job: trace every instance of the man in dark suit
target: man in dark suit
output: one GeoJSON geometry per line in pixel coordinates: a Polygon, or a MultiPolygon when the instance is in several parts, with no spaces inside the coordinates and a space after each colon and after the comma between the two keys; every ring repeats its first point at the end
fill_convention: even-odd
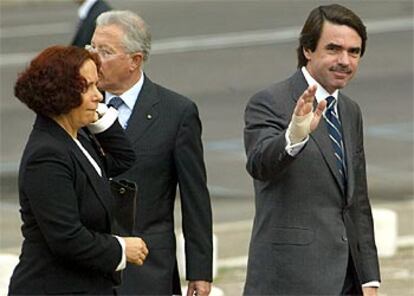
{"type": "Polygon", "coordinates": [[[360,18],[347,8],[336,4],[315,8],[310,14],[302,30],[298,50],[298,70],[288,79],[259,92],[250,99],[245,112],[245,145],[247,156],[247,170],[254,179],[256,202],[256,212],[250,246],[247,276],[244,294],[250,295],[377,295],[380,279],[378,259],[374,239],[372,215],[367,193],[367,188],[361,111],[357,104],[339,91],[353,78],[365,49],[366,37],[365,27],[360,18]]]}
{"type": "Polygon", "coordinates": [[[111,10],[111,7],[103,0],[73,0],[80,5],[78,12],[79,17],[79,21],[76,33],[75,34],[71,43],[71,45],[77,46],[83,48],[85,45],[90,44],[91,39],[95,29],[95,23],[98,16],[102,13],[111,10]]]}
{"type": "Polygon", "coordinates": [[[183,96],[154,83],[142,71],[143,65],[149,55],[151,43],[151,36],[143,19],[129,11],[111,11],[98,16],[96,29],[91,42],[92,48],[99,53],[102,63],[99,87],[105,91],[105,101],[117,107],[120,115],[119,119],[134,147],[137,157],[135,165],[120,177],[136,181],[138,188],[138,196],[134,231],[146,242],[150,253],[141,269],[128,264],[123,276],[123,283],[117,291],[122,295],[128,294],[139,295],[164,295],[181,294],[180,284],[177,267],[174,228],[174,203],[178,183],[180,191],[183,229],[185,241],[187,279],[189,295],[209,295],[212,278],[212,218],[209,194],[206,185],[206,178],[201,137],[201,125],[196,104],[183,96]]]}

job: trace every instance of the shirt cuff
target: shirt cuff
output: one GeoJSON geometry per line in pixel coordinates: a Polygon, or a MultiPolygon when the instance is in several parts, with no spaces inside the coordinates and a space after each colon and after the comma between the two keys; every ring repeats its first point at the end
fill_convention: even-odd
{"type": "Polygon", "coordinates": [[[97,134],[103,132],[113,125],[113,124],[118,117],[118,112],[115,108],[111,107],[110,107],[101,118],[100,118],[96,121],[87,125],[88,129],[94,134],[97,134]]]}
{"type": "Polygon", "coordinates": [[[378,281],[372,281],[362,284],[362,287],[365,288],[369,287],[378,288],[380,287],[380,282],[378,281]]]}
{"type": "Polygon", "coordinates": [[[125,269],[126,267],[126,261],[125,246],[125,242],[123,238],[116,236],[114,236],[118,241],[121,246],[122,250],[122,257],[120,262],[117,267],[115,271],[119,271],[125,269]]]}
{"type": "Polygon", "coordinates": [[[305,145],[308,141],[309,137],[309,135],[301,142],[294,144],[291,143],[289,136],[289,130],[287,130],[285,134],[286,144],[287,142],[285,149],[288,154],[293,157],[297,155],[305,145]]]}

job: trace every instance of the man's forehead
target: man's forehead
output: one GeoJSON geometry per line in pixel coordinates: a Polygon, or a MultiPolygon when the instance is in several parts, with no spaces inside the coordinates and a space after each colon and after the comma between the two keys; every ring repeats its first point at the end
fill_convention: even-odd
{"type": "Polygon", "coordinates": [[[97,26],[95,30],[95,35],[96,33],[103,34],[112,34],[116,35],[123,34],[123,31],[121,26],[116,24],[109,24],[107,25],[103,25],[97,26]]]}
{"type": "Polygon", "coordinates": [[[112,26],[99,26],[101,27],[97,27],[92,38],[92,45],[96,45],[94,44],[97,43],[103,42],[106,44],[117,44],[121,38],[122,36],[122,31],[117,30],[117,28],[112,26]]]}
{"type": "Polygon", "coordinates": [[[338,45],[352,44],[352,47],[361,47],[362,41],[361,37],[356,30],[349,26],[345,25],[336,24],[329,22],[324,22],[320,38],[320,40],[324,40],[324,44],[330,43],[338,45]]]}

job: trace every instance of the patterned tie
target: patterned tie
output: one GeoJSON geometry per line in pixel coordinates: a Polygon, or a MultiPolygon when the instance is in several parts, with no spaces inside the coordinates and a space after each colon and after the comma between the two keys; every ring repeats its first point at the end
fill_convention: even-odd
{"type": "Polygon", "coordinates": [[[112,107],[118,110],[118,109],[124,102],[121,97],[116,96],[111,98],[108,104],[108,107],[112,107]]]}
{"type": "Polygon", "coordinates": [[[332,96],[326,97],[327,103],[327,108],[325,113],[325,117],[327,124],[329,135],[335,152],[335,156],[337,164],[340,174],[342,178],[343,185],[345,185],[346,177],[345,173],[346,171],[346,162],[344,156],[344,148],[342,136],[342,131],[341,124],[335,110],[335,107],[338,101],[332,96]]]}

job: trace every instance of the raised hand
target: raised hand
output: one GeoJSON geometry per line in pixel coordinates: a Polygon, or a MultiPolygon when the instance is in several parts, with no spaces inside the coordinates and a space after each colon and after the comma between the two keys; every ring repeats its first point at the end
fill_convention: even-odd
{"type": "Polygon", "coordinates": [[[326,106],[326,101],[324,100],[321,101],[313,111],[313,103],[315,99],[315,95],[317,87],[316,85],[312,85],[307,88],[298,100],[295,108],[294,113],[297,116],[305,116],[312,112],[313,112],[313,116],[309,127],[310,132],[314,131],[318,125],[323,114],[323,112],[326,106]]]}
{"type": "Polygon", "coordinates": [[[313,104],[315,99],[315,95],[317,87],[318,86],[314,85],[308,87],[301,96],[298,100],[293,113],[291,121],[288,128],[289,136],[290,141],[294,144],[298,143],[304,140],[311,132],[315,130],[319,123],[326,105],[326,101],[324,100],[319,103],[314,111],[313,104]]]}

